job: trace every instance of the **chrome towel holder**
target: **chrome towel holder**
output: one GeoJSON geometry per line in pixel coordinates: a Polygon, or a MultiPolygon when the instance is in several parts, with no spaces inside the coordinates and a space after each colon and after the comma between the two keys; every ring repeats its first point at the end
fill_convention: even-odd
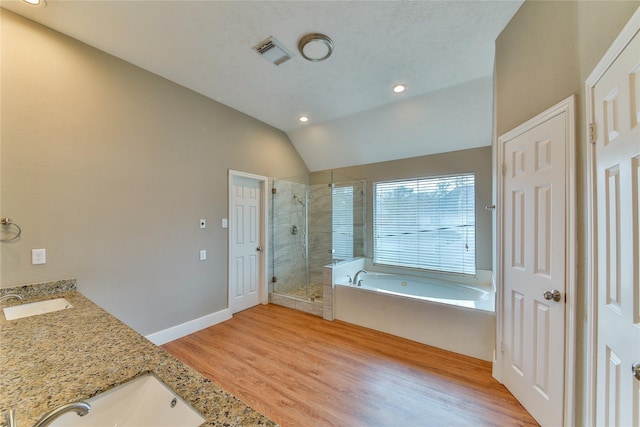
{"type": "Polygon", "coordinates": [[[20,227],[9,218],[4,217],[6,218],[0,218],[0,224],[4,227],[2,228],[13,226],[17,228],[17,232],[13,237],[6,239],[0,238],[1,243],[2,242],[6,242],[15,240],[19,238],[21,234],[22,231],[20,227]]]}

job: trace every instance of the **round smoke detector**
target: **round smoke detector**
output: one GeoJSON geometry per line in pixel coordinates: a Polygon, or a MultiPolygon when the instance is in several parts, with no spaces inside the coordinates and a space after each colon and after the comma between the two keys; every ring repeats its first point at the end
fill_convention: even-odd
{"type": "Polygon", "coordinates": [[[304,58],[310,61],[316,62],[325,60],[332,54],[333,48],[333,42],[328,36],[318,33],[313,33],[303,36],[298,45],[298,49],[304,58]]]}

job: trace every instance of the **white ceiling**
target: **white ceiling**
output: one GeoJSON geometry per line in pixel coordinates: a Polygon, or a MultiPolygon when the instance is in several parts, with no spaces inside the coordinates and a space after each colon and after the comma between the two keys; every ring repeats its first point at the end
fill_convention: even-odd
{"type": "Polygon", "coordinates": [[[495,39],[522,4],[522,0],[502,1],[204,1],[167,0],[163,1],[74,1],[48,0],[46,7],[30,6],[19,0],[1,0],[2,7],[29,18],[218,101],[286,132],[308,166],[313,171],[489,145],[491,141],[492,79],[495,39]],[[309,32],[321,32],[332,38],[335,48],[333,55],[324,62],[308,62],[297,51],[298,40],[309,32]],[[251,48],[257,44],[272,35],[294,54],[292,59],[278,66],[267,61],[251,48]],[[392,93],[391,86],[398,82],[407,83],[408,90],[400,95],[392,93]],[[309,114],[310,120],[305,126],[296,119],[302,114],[309,114]]]}

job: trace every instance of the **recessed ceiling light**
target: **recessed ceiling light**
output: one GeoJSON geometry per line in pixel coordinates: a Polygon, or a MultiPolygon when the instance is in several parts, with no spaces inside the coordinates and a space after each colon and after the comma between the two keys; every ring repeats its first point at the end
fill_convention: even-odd
{"type": "Polygon", "coordinates": [[[46,1],[44,0],[22,0],[26,3],[35,6],[46,6],[46,1]]]}
{"type": "Polygon", "coordinates": [[[406,85],[404,84],[397,84],[393,86],[393,92],[396,93],[401,93],[405,91],[406,89],[406,85]]]}
{"type": "Polygon", "coordinates": [[[301,123],[305,123],[309,121],[309,117],[305,115],[300,115],[298,119],[301,123]]]}
{"type": "Polygon", "coordinates": [[[333,42],[328,36],[318,33],[312,33],[304,36],[300,41],[298,45],[298,49],[304,58],[310,61],[317,62],[325,60],[332,54],[333,48],[333,42]]]}

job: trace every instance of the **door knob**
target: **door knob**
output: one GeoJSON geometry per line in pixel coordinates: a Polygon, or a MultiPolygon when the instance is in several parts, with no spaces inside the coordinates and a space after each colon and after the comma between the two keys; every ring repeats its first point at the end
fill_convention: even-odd
{"type": "Polygon", "coordinates": [[[263,248],[262,246],[258,246],[256,249],[256,251],[260,252],[264,249],[263,248]]]}
{"type": "Polygon", "coordinates": [[[640,362],[637,362],[632,365],[632,371],[634,375],[635,378],[640,381],[640,362]]]}
{"type": "Polygon", "coordinates": [[[544,294],[544,298],[547,300],[552,300],[558,302],[561,300],[561,295],[560,291],[553,289],[555,290],[547,291],[544,294]]]}

